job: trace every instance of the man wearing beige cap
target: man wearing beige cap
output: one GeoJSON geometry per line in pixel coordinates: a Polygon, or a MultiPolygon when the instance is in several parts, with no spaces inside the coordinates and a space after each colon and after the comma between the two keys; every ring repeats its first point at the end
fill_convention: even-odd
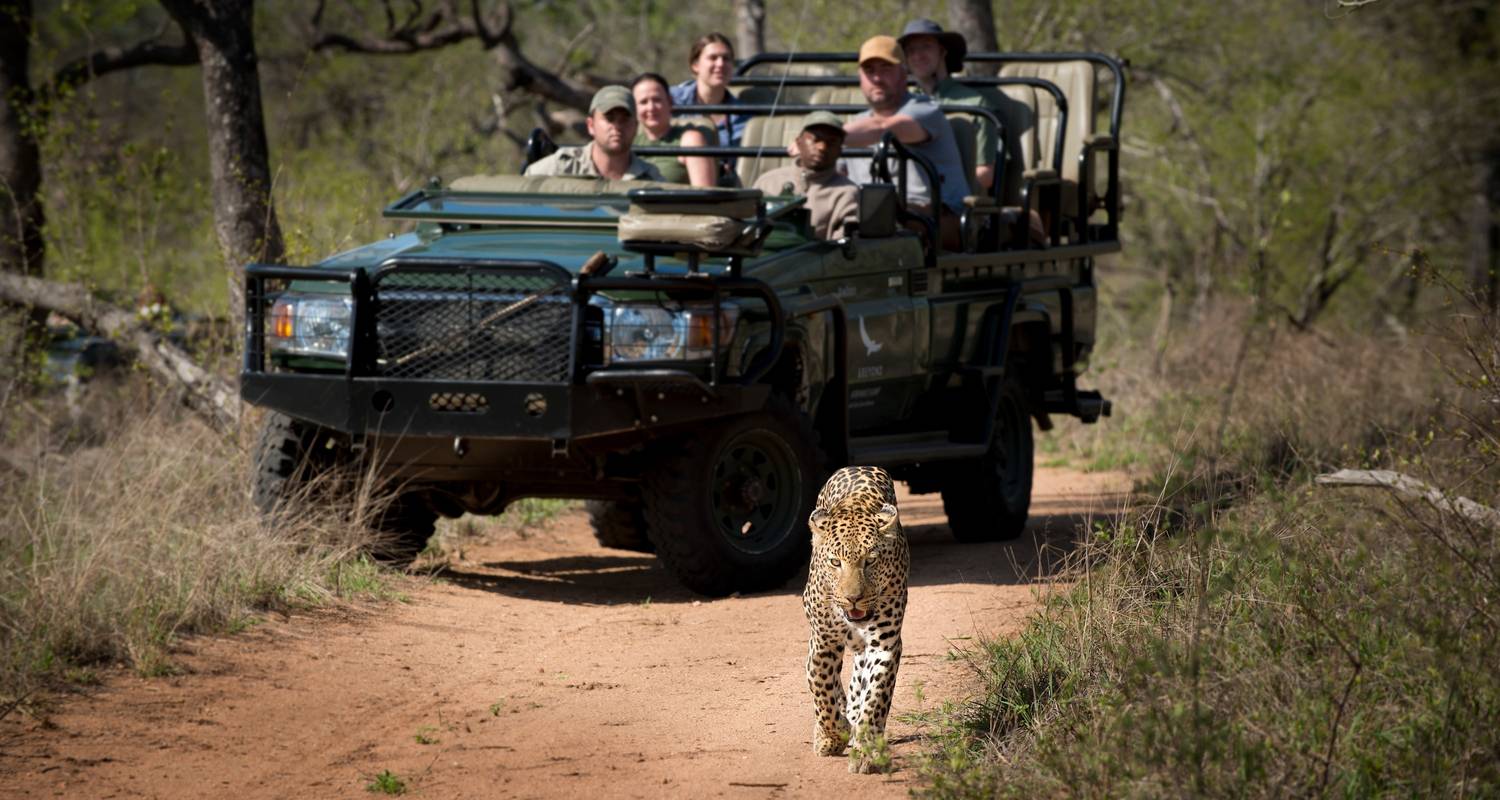
{"type": "MultiPolygon", "coordinates": [[[[969,185],[951,126],[936,104],[929,99],[908,94],[904,51],[895,38],[882,35],[866,40],[859,52],[860,87],[871,108],[846,124],[846,145],[855,147],[875,145],[888,131],[913,151],[925,156],[935,166],[941,186],[931,190],[932,206],[939,220],[942,245],[949,249],[958,249],[960,241],[958,221],[969,185]]],[[[858,183],[868,183],[868,162],[849,160],[849,176],[858,183]]],[[[909,204],[919,204],[927,198],[910,191],[916,184],[909,181],[909,204]]]]}
{"type": "Polygon", "coordinates": [[[655,166],[635,156],[631,148],[638,127],[632,93],[623,86],[612,85],[599,89],[591,100],[587,122],[587,128],[592,141],[585,145],[562,147],[553,154],[531,164],[525,171],[525,176],[570,176],[624,180],[641,180],[664,181],[663,177],[655,166]]]}
{"type": "Polygon", "coordinates": [[[845,135],[841,120],[829,111],[815,111],[806,116],[796,142],[796,164],[779,168],[766,173],[755,182],[754,187],[768,195],[792,194],[805,196],[815,234],[823,240],[843,237],[845,223],[858,217],[858,185],[835,170],[841,154],[845,135]]]}

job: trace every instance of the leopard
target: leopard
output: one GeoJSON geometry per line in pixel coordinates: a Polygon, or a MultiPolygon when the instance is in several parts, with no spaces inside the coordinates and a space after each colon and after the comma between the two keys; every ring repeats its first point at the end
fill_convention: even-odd
{"type": "Polygon", "coordinates": [[[901,633],[908,596],[910,553],[905,533],[900,523],[893,482],[887,471],[875,466],[850,466],[839,469],[828,478],[808,519],[812,535],[812,555],[802,603],[811,629],[805,672],[815,708],[813,751],[817,756],[841,756],[850,745],[849,771],[859,773],[877,772],[889,766],[889,760],[881,756],[886,719],[890,711],[902,649],[901,633]],[[847,649],[855,656],[847,691],[840,680],[847,649]]]}

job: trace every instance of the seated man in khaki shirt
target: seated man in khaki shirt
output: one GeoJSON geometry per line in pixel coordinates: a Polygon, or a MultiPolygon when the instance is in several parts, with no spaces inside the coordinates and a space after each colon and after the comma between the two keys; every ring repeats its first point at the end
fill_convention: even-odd
{"type": "Polygon", "coordinates": [[[585,145],[563,147],[551,155],[532,163],[525,171],[525,176],[570,176],[624,180],[641,180],[664,181],[663,177],[655,166],[634,155],[632,145],[638,126],[632,93],[623,86],[606,86],[596,92],[590,104],[587,126],[592,141],[585,145]]]}
{"type": "Polygon", "coordinates": [[[845,135],[841,120],[828,111],[815,111],[807,116],[802,129],[795,142],[796,164],[767,172],[755,182],[754,187],[767,195],[793,194],[806,196],[814,232],[820,239],[835,239],[843,237],[845,223],[858,217],[858,185],[834,169],[841,155],[845,135]]]}

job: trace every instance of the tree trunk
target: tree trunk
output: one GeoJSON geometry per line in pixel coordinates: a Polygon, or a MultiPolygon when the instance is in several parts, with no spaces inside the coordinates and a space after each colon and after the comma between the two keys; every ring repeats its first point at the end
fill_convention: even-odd
{"type": "Polygon", "coordinates": [[[735,54],[737,58],[742,59],[765,52],[765,24],[766,10],[764,0],[733,0],[733,5],[736,29],[736,41],[735,54]]]}
{"type": "MultiPolygon", "coordinates": [[[[30,0],[13,0],[8,9],[0,9],[0,270],[34,276],[42,275],[44,255],[43,225],[44,215],[40,195],[42,175],[39,147],[36,135],[40,122],[33,107],[34,93],[29,74],[29,48],[33,25],[33,16],[30,0]]],[[[0,354],[5,359],[23,358],[29,349],[25,344],[44,324],[46,312],[34,308],[30,314],[28,335],[18,338],[16,352],[0,354]]]]}
{"type": "MultiPolygon", "coordinates": [[[[998,51],[1000,47],[997,38],[991,0],[950,0],[949,5],[950,29],[964,36],[969,52],[982,51],[998,51]]],[[[966,73],[978,75],[992,75],[997,73],[999,65],[989,64],[973,64],[966,68],[966,73]]]]}
{"type": "Polygon", "coordinates": [[[238,316],[242,311],[239,268],[249,262],[280,263],[284,257],[284,246],[271,195],[272,186],[253,32],[254,3],[249,0],[161,0],[162,4],[194,42],[201,63],[212,178],[216,233],[230,273],[231,311],[238,316]]]}
{"type": "Polygon", "coordinates": [[[1467,272],[1469,287],[1475,297],[1489,313],[1495,313],[1500,287],[1500,145],[1489,148],[1482,160],[1482,167],[1478,190],[1475,194],[1471,211],[1473,220],[1467,272]]]}

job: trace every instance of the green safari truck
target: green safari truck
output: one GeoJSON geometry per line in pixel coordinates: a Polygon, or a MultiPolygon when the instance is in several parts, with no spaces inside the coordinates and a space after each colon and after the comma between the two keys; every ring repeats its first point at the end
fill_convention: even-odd
{"type": "MultiPolygon", "coordinates": [[[[906,204],[906,168],[933,169],[893,138],[845,156],[875,159],[877,182],[861,187],[858,218],[840,241],[815,238],[802,199],[747,190],[556,177],[480,176],[429,185],[394,201],[384,213],[408,231],[304,267],[251,265],[246,268],[246,344],[240,391],[246,401],[267,409],[255,457],[253,498],[269,515],[324,497],[330,475],[353,469],[375,478],[392,501],[376,516],[387,556],[409,558],[421,549],[439,517],[499,513],[518,497],[584,498],[602,544],[656,554],[683,585],[714,596],[777,587],[801,568],[809,551],[808,516],[825,475],[845,463],[881,465],[917,493],[940,492],[953,534],[962,541],[1007,540],[1024,530],[1031,492],[1034,425],[1046,430],[1056,414],[1092,422],[1110,413],[1110,402],[1077,384],[1095,339],[1095,259],[1119,249],[1118,127],[1124,85],[1118,63],[1097,54],[978,54],[974,56],[1111,73],[1116,91],[1108,131],[1073,139],[1063,89],[1042,70],[984,80],[1062,97],[1063,116],[1047,127],[1040,102],[1032,123],[1052,146],[996,156],[1030,160],[1019,187],[970,197],[961,252],[937,247],[934,221],[906,204]]],[[[770,119],[822,109],[850,113],[846,102],[745,103],[747,113],[770,119]]],[[[723,158],[758,159],[786,146],[765,140],[713,151],[723,158]]],[[[751,63],[742,77],[748,90],[759,85],[751,63]]],[[[854,54],[814,54],[844,65],[854,54]]],[[[827,75],[828,86],[847,88],[846,76],[827,75]]]]}

